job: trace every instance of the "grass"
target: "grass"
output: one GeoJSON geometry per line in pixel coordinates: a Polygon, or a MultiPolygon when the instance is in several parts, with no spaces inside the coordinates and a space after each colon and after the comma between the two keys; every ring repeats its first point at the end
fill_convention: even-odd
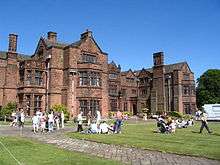
{"type": "Polygon", "coordinates": [[[90,134],[68,133],[68,136],[74,138],[90,140],[109,144],[113,144],[139,148],[159,151],[171,153],[175,153],[187,155],[191,155],[210,158],[212,159],[216,159],[220,160],[220,123],[209,123],[209,126],[213,132],[213,134],[208,134],[206,130],[204,129],[202,134],[199,134],[200,123],[198,121],[195,126],[182,129],[177,129],[176,134],[169,134],[153,133],[156,128],[155,122],[141,123],[132,124],[130,123],[125,123],[123,126],[123,130],[122,134],[111,134],[107,135],[97,134],[90,134]]]}
{"type": "MultiPolygon", "coordinates": [[[[47,164],[56,165],[88,165],[86,164],[103,165],[101,164],[110,165],[119,164],[118,162],[87,155],[80,153],[76,152],[72,152],[56,148],[57,147],[47,144],[41,144],[37,142],[20,138],[8,137],[0,137],[0,142],[2,142],[10,151],[15,157],[19,161],[20,161],[22,165],[49,165],[47,164]]],[[[13,165],[17,164],[16,162],[9,154],[1,144],[0,145],[0,164],[3,165],[13,165]]]]}

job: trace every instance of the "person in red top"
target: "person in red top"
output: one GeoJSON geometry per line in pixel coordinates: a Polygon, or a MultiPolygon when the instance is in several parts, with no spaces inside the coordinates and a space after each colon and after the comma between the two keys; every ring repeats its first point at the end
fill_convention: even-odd
{"type": "Polygon", "coordinates": [[[116,114],[116,122],[115,129],[115,133],[121,133],[121,127],[123,116],[122,112],[119,110],[118,110],[116,114]]]}

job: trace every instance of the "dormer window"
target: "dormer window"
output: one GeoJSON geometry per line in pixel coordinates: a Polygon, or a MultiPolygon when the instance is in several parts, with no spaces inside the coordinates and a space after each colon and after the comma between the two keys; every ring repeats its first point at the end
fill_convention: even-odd
{"type": "Polygon", "coordinates": [[[82,59],[80,60],[84,63],[97,63],[97,57],[93,55],[89,54],[82,54],[82,59]]]}

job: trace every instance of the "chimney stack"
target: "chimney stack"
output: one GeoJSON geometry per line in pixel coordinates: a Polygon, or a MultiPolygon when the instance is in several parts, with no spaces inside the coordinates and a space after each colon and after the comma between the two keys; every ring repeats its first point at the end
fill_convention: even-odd
{"type": "Polygon", "coordinates": [[[17,41],[18,35],[14,34],[9,34],[9,42],[8,51],[11,52],[16,52],[17,50],[17,41]]]}
{"type": "Polygon", "coordinates": [[[81,34],[81,39],[88,38],[88,37],[92,37],[92,31],[89,31],[87,28],[86,32],[85,32],[81,34]]]}
{"type": "Polygon", "coordinates": [[[158,53],[154,53],[153,56],[154,66],[159,66],[164,65],[164,53],[162,52],[156,52],[158,53]]]}
{"type": "Polygon", "coordinates": [[[50,41],[55,43],[56,41],[57,43],[57,34],[58,33],[54,32],[51,31],[47,33],[47,39],[50,41]]]}

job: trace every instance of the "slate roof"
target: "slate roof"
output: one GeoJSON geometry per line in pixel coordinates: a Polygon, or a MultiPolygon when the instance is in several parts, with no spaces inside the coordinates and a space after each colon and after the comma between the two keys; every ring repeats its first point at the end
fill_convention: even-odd
{"type": "Polygon", "coordinates": [[[53,46],[63,48],[69,45],[70,44],[59,42],[60,41],[56,42],[52,42],[47,39],[43,38],[45,43],[47,46],[48,47],[49,47],[53,46]]]}
{"type": "MultiPolygon", "coordinates": [[[[174,71],[175,70],[181,70],[184,65],[187,65],[187,62],[179,62],[181,63],[176,63],[168,65],[164,65],[165,69],[165,73],[169,73],[174,71]]],[[[145,70],[151,73],[153,72],[153,68],[146,68],[145,70]]],[[[136,70],[134,71],[135,75],[140,75],[138,74],[142,71],[140,70],[136,70]]],[[[125,74],[128,72],[126,71],[127,72],[122,72],[125,74]]]]}

